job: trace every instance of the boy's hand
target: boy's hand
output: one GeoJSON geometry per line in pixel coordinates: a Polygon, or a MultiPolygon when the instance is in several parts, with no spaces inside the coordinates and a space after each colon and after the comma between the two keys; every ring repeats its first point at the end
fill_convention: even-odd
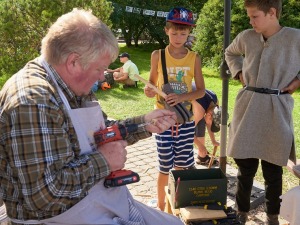
{"type": "Polygon", "coordinates": [[[220,143],[218,141],[214,140],[212,140],[212,145],[215,146],[220,146],[220,143]]]}
{"type": "Polygon", "coordinates": [[[147,97],[151,98],[155,97],[156,93],[155,90],[150,87],[146,85],[144,89],[144,92],[147,97]]]}
{"type": "Polygon", "coordinates": [[[173,93],[168,94],[165,98],[165,101],[171,106],[175,106],[176,104],[181,103],[180,95],[173,93]]]}
{"type": "Polygon", "coordinates": [[[283,92],[287,91],[290,93],[288,94],[293,94],[300,86],[300,81],[297,77],[295,78],[294,78],[290,84],[285,88],[284,88],[280,91],[283,92]]]}
{"type": "Polygon", "coordinates": [[[239,78],[239,79],[243,87],[245,86],[245,84],[243,78],[242,72],[241,72],[238,74],[239,78]]]}

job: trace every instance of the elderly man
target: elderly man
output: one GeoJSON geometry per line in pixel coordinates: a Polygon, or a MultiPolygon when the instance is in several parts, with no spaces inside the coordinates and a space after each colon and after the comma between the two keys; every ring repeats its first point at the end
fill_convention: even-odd
{"type": "Polygon", "coordinates": [[[145,115],[121,121],[125,125],[146,123],[134,133],[128,136],[126,140],[120,140],[105,144],[98,147],[94,140],[93,134],[100,129],[104,129],[105,125],[101,109],[91,90],[92,85],[98,80],[103,80],[106,68],[118,57],[118,45],[112,31],[89,11],[74,9],[73,11],[62,16],[51,26],[47,34],[42,41],[41,52],[41,57],[28,62],[25,67],[7,81],[0,93],[0,176],[1,180],[0,195],[6,206],[8,216],[14,224],[120,224],[124,225],[135,224],[145,225],[155,224],[162,225],[169,224],[182,225],[181,221],[176,217],[158,211],[135,201],[125,186],[106,188],[103,183],[106,177],[112,172],[123,168],[126,161],[126,146],[149,136],[153,133],[160,133],[175,124],[176,118],[175,114],[167,110],[155,110],[145,115]]]}

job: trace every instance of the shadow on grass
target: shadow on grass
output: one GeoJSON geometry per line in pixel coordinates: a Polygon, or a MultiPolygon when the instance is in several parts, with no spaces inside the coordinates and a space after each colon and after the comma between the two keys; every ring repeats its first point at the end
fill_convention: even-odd
{"type": "Polygon", "coordinates": [[[107,100],[112,98],[126,101],[126,100],[130,99],[131,100],[140,100],[141,96],[141,94],[144,95],[144,90],[143,92],[144,86],[144,84],[141,84],[139,81],[137,89],[136,87],[125,88],[121,87],[124,85],[120,84],[113,84],[111,87],[111,89],[108,89],[104,91],[103,90],[99,90],[95,93],[98,99],[103,100],[107,100]]]}

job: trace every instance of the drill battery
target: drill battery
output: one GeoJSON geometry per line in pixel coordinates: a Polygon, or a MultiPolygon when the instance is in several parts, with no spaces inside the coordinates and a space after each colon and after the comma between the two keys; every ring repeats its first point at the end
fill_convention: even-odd
{"type": "Polygon", "coordinates": [[[108,177],[106,177],[104,182],[104,186],[108,188],[111,187],[115,187],[133,183],[138,182],[140,179],[139,175],[136,173],[130,170],[120,170],[112,172],[108,177]]]}

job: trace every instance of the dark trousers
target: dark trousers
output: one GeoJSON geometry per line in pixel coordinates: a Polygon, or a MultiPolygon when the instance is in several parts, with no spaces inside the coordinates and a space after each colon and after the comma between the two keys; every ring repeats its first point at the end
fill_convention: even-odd
{"type": "MultiPolygon", "coordinates": [[[[248,159],[234,159],[238,166],[238,170],[237,181],[238,179],[236,194],[236,203],[239,211],[244,212],[249,212],[250,208],[250,200],[251,192],[255,175],[257,171],[259,163],[259,159],[250,158],[248,159]]],[[[282,167],[268,162],[263,160],[261,160],[262,171],[265,182],[265,197],[266,213],[274,215],[275,214],[279,214],[280,206],[281,201],[280,196],[282,193],[282,177],[283,171],[282,167]]]]}

